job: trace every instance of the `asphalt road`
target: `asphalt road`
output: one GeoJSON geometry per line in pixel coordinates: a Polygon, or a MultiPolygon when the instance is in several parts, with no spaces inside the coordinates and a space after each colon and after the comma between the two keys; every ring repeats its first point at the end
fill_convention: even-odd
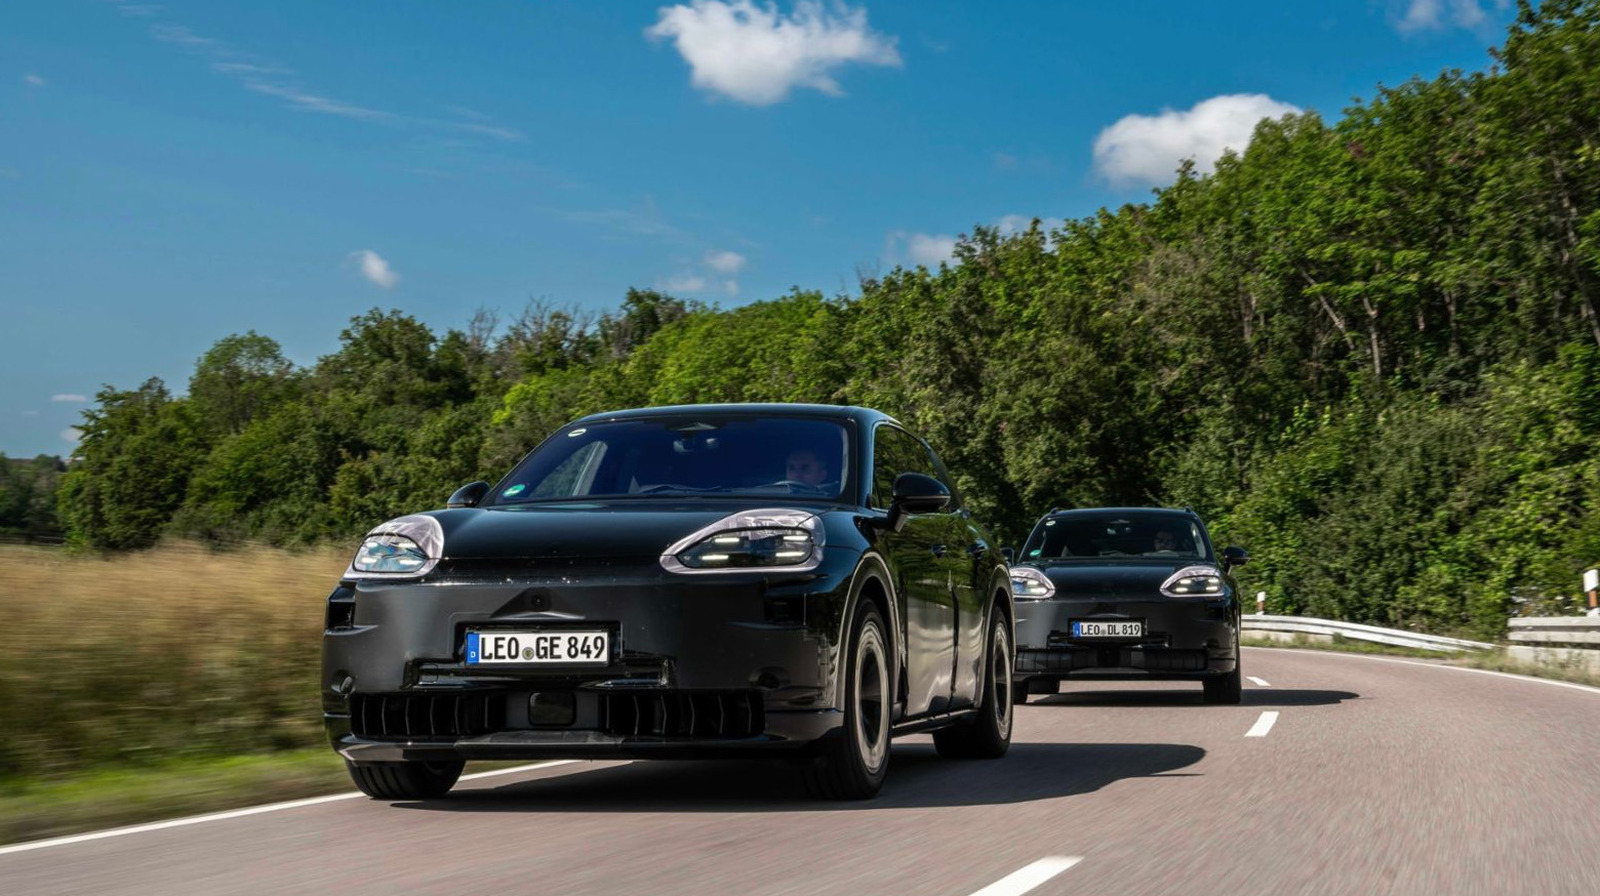
{"type": "Polygon", "coordinates": [[[373,893],[720,894],[909,893],[957,896],[1016,894],[1271,893],[1600,894],[1600,690],[1436,667],[1417,662],[1328,653],[1246,649],[1244,703],[1233,707],[1204,706],[1197,686],[1163,683],[1080,684],[1020,708],[1011,753],[1000,761],[942,762],[925,736],[895,742],[890,780],[876,801],[844,805],[808,801],[794,775],[768,764],[575,762],[464,782],[447,801],[402,804],[346,799],[99,839],[0,849],[0,894],[373,893]]]}

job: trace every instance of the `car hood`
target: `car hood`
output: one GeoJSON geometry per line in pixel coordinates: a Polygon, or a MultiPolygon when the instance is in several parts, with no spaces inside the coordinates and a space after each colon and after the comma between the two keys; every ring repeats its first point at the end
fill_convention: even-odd
{"type": "Polygon", "coordinates": [[[1042,571],[1057,588],[1057,597],[1105,598],[1158,596],[1160,587],[1174,572],[1189,566],[1216,567],[1213,563],[1197,560],[1124,561],[1117,563],[1097,563],[1071,562],[1061,563],[1033,562],[1022,564],[1042,571]]]}
{"type": "Polygon", "coordinates": [[[754,508],[734,502],[690,502],[620,501],[605,503],[559,503],[442,510],[422,514],[436,519],[443,530],[442,557],[448,560],[583,559],[657,557],[671,544],[729,515],[754,508]]]}

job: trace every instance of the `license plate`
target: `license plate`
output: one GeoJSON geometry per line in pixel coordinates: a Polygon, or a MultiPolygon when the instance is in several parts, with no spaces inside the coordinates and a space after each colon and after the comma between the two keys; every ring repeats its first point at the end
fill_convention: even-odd
{"type": "Polygon", "coordinates": [[[470,665],[488,664],[533,663],[587,664],[604,665],[610,662],[609,632],[588,630],[584,631],[497,631],[467,632],[466,663],[470,665]]]}
{"type": "Polygon", "coordinates": [[[1145,633],[1143,620],[1123,621],[1083,621],[1072,621],[1071,628],[1073,638],[1113,638],[1142,637],[1145,633]]]}

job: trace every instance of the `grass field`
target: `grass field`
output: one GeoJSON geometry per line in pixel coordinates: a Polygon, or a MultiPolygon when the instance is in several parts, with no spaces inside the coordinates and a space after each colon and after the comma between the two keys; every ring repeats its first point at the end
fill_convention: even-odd
{"type": "Polygon", "coordinates": [[[343,551],[292,552],[260,547],[221,552],[193,545],[174,545],[148,551],[101,557],[42,547],[0,546],[0,709],[0,789],[16,779],[32,780],[113,767],[159,763],[185,756],[229,756],[315,746],[321,742],[317,681],[324,600],[349,558],[343,551]]]}

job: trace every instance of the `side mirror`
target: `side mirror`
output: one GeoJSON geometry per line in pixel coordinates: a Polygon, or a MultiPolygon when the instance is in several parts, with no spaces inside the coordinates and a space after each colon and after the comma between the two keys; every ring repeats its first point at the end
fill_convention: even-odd
{"type": "Polygon", "coordinates": [[[447,508],[457,508],[474,507],[480,502],[490,489],[490,484],[482,480],[469,483],[456,490],[449,498],[447,502],[447,508]]]}
{"type": "Polygon", "coordinates": [[[918,473],[910,472],[901,474],[895,479],[887,523],[889,530],[899,532],[909,516],[936,512],[948,505],[951,496],[946,486],[933,477],[918,473]]]}
{"type": "Polygon", "coordinates": [[[1226,567],[1235,567],[1242,566],[1248,563],[1249,559],[1248,553],[1244,549],[1234,546],[1227,546],[1223,552],[1223,560],[1226,567]]]}
{"type": "Polygon", "coordinates": [[[1000,549],[1000,552],[1008,565],[1014,563],[1016,550],[1012,547],[1007,546],[1000,549]]]}

